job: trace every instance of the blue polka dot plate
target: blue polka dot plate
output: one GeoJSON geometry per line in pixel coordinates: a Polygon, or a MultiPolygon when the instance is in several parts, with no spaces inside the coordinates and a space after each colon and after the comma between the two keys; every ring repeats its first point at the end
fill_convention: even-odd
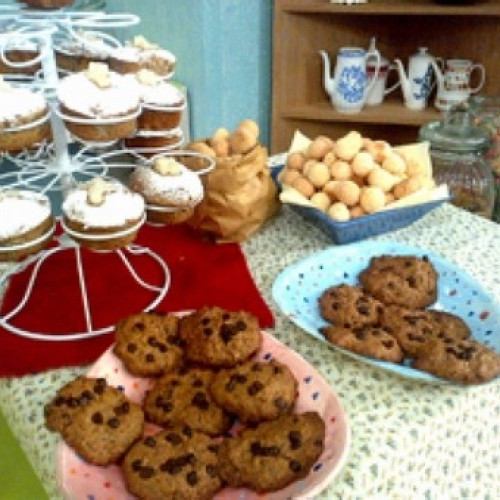
{"type": "MultiPolygon", "coordinates": [[[[395,242],[386,241],[376,242],[364,241],[343,246],[335,246],[313,254],[293,264],[280,273],[274,283],[272,293],[275,301],[285,315],[294,323],[321,342],[328,343],[318,329],[328,324],[319,314],[318,299],[323,291],[332,286],[344,283],[353,285],[358,283],[357,277],[361,270],[368,266],[371,257],[387,254],[392,255],[409,255],[422,256],[427,255],[439,274],[438,285],[438,298],[431,308],[448,312],[461,317],[469,326],[475,339],[500,353],[500,305],[477,281],[456,266],[439,255],[430,251],[395,242]]],[[[398,364],[376,360],[333,346],[347,355],[376,367],[416,381],[431,383],[450,383],[450,382],[411,367],[409,362],[398,364]]]]}
{"type": "MultiPolygon", "coordinates": [[[[313,498],[328,486],[340,472],[347,457],[351,438],[349,423],[341,402],[333,389],[319,373],[303,357],[263,331],[261,348],[254,359],[267,361],[274,359],[288,366],[296,378],[298,384],[295,411],[300,414],[309,411],[317,411],[325,422],[326,432],[323,452],[304,479],[293,483],[281,490],[262,494],[246,489],[224,488],[214,496],[214,500],[282,500],[288,498],[307,500],[313,498]]],[[[120,467],[116,465],[101,467],[90,464],[81,459],[69,446],[62,442],[58,445],[57,458],[57,475],[60,487],[65,497],[74,500],[109,499],[132,500],[136,498],[127,491],[120,467]]],[[[154,383],[152,379],[135,377],[128,373],[120,361],[113,353],[112,346],[93,365],[87,375],[91,377],[105,377],[109,384],[119,388],[133,401],[140,404],[146,392],[154,383]]],[[[154,434],[161,429],[150,424],[145,430],[145,434],[154,434]]]]}

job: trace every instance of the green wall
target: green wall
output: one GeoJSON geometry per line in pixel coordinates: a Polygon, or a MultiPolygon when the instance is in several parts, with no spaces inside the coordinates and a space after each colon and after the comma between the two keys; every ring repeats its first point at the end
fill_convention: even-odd
{"type": "Polygon", "coordinates": [[[219,127],[234,128],[242,119],[251,118],[258,122],[262,130],[261,141],[269,145],[271,86],[271,44],[272,0],[107,0],[107,12],[131,12],[141,17],[141,23],[136,26],[117,30],[116,35],[122,40],[139,34],[173,52],[178,58],[177,72],[174,78],[187,86],[190,102],[191,135],[194,139],[209,136],[219,127]]]}

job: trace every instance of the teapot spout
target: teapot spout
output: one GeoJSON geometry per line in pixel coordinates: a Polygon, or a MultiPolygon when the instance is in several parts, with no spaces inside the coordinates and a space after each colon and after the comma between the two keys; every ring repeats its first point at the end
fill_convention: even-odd
{"type": "Polygon", "coordinates": [[[322,50],[319,50],[319,54],[321,55],[323,63],[323,85],[324,89],[328,95],[332,98],[334,90],[334,79],[331,75],[331,68],[330,59],[326,51],[322,50]]]}
{"type": "Polygon", "coordinates": [[[401,88],[405,101],[409,101],[412,98],[409,78],[407,77],[402,61],[396,57],[394,60],[398,74],[401,88]]]}

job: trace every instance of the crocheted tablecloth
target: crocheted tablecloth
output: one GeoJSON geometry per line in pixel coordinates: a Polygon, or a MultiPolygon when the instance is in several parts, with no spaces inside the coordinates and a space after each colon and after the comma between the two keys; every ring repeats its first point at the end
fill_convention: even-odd
{"type": "MultiPolygon", "coordinates": [[[[325,499],[393,499],[453,499],[457,498],[500,499],[500,381],[481,386],[466,387],[417,383],[368,366],[327,347],[295,326],[278,310],[271,297],[271,289],[276,276],[286,267],[300,259],[332,244],[320,231],[306,223],[287,206],[278,215],[242,246],[259,289],[276,314],[276,326],[270,333],[305,357],[326,378],[341,399],[351,424],[352,442],[346,464],[327,489],[316,498],[325,499]]],[[[500,277],[498,251],[500,239],[500,226],[449,205],[445,204],[409,227],[372,239],[396,241],[425,248],[438,253],[477,279],[496,299],[500,301],[500,277]]],[[[61,385],[85,371],[85,367],[50,371],[33,376],[0,380],[0,405],[13,431],[43,483],[51,499],[59,497],[55,473],[55,448],[59,438],[45,429],[43,421],[43,406],[61,385]]]]}

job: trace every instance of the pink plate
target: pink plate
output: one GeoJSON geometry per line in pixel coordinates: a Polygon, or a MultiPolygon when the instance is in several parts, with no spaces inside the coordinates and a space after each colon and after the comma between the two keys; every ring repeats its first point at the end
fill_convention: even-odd
{"type": "MultiPolygon", "coordinates": [[[[284,345],[269,334],[263,332],[262,346],[255,358],[259,360],[269,360],[273,358],[289,366],[298,381],[298,395],[295,410],[298,414],[307,411],[316,411],[321,415],[326,424],[325,448],[318,461],[305,479],[294,483],[279,491],[260,495],[247,489],[222,489],[213,500],[279,500],[288,498],[301,499],[310,499],[324,489],[340,471],[346,459],[350,443],[350,430],[347,417],[338,396],[317,371],[297,353],[284,345]]],[[[60,486],[65,497],[74,500],[131,500],[135,498],[126,490],[120,467],[115,465],[104,467],[90,465],[77,456],[70,447],[61,441],[57,453],[57,475],[60,486]]],[[[123,388],[125,393],[131,400],[140,403],[146,391],[152,384],[150,379],[133,377],[126,371],[121,362],[113,353],[111,346],[95,363],[88,372],[88,376],[106,378],[109,384],[123,388]]]]}

